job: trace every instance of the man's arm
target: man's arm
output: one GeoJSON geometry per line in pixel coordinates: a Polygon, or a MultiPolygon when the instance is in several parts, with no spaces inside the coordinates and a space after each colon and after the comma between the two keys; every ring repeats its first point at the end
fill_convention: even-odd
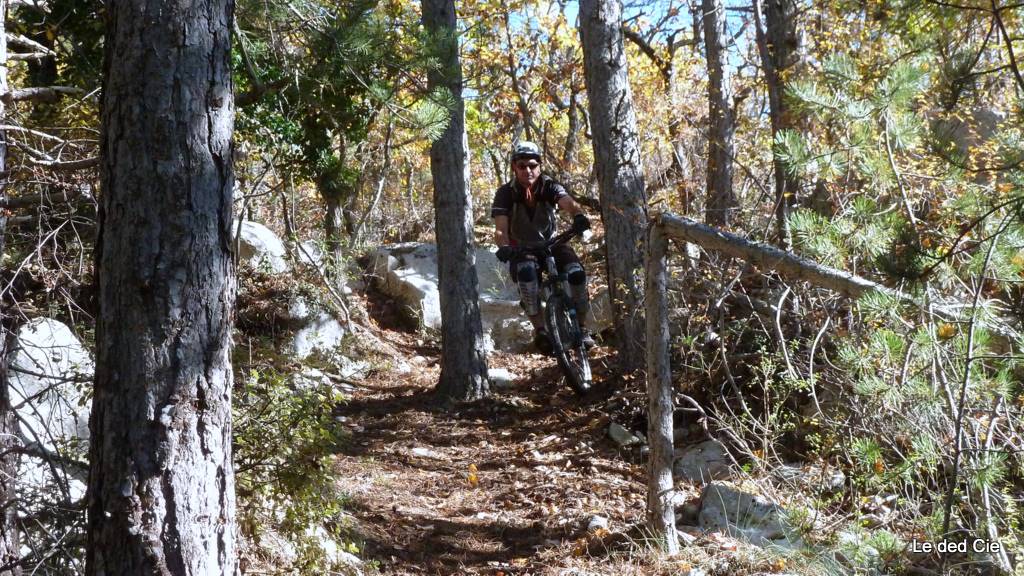
{"type": "Polygon", "coordinates": [[[498,247],[509,245],[510,241],[509,236],[509,217],[506,215],[494,215],[495,233],[494,239],[495,243],[498,247]]]}
{"type": "Polygon", "coordinates": [[[565,195],[558,200],[558,207],[572,217],[583,212],[580,205],[572,199],[570,195],[565,195]]]}

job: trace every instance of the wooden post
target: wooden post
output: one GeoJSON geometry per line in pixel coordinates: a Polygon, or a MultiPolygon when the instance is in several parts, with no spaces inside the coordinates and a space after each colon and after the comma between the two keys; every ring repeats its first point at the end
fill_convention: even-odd
{"type": "Polygon", "coordinates": [[[669,336],[666,289],[667,278],[666,267],[666,255],[667,241],[659,224],[652,222],[648,228],[648,249],[646,267],[646,331],[648,415],[648,437],[650,446],[647,508],[647,519],[649,527],[656,535],[664,537],[667,554],[677,554],[679,549],[675,525],[675,515],[673,503],[674,485],[672,472],[673,458],[673,404],[669,349],[669,336]]]}

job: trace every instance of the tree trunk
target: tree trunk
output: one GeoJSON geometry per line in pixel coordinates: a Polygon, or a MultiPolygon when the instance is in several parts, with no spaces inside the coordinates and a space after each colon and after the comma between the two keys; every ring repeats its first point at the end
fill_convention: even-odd
{"type": "Polygon", "coordinates": [[[223,575],[236,573],[233,470],[232,466],[230,333],[236,287],[230,255],[233,182],[233,105],[230,57],[233,0],[199,0],[187,3],[127,0],[107,4],[106,60],[102,108],[102,205],[97,260],[99,299],[96,334],[97,358],[91,429],[86,573],[90,575],[223,575]]]}
{"type": "MultiPolygon", "coordinates": [[[[0,294],[0,506],[0,566],[10,565],[20,558],[19,536],[16,511],[16,482],[19,457],[15,451],[18,433],[16,416],[10,404],[8,373],[8,362],[14,339],[14,322],[3,296],[0,294]]],[[[6,246],[7,209],[2,207],[7,199],[6,131],[0,131],[0,259],[2,261],[6,246]]],[[[7,0],[0,0],[0,95],[8,92],[6,26],[7,0]]],[[[21,574],[21,568],[0,571],[0,576],[16,576],[21,574]]],[[[6,105],[0,100],[0,124],[6,123],[6,105]]]]}
{"type": "Polygon", "coordinates": [[[642,369],[644,365],[644,349],[645,325],[642,308],[643,294],[644,232],[647,222],[646,193],[641,162],[637,125],[628,78],[628,69],[621,28],[621,5],[619,0],[581,0],[579,15],[595,162],[599,186],[602,217],[606,233],[607,273],[619,354],[626,369],[642,369]]]}
{"type": "MultiPolygon", "coordinates": [[[[795,0],[767,0],[764,4],[765,31],[761,25],[761,0],[754,0],[757,41],[765,76],[769,101],[773,140],[783,130],[792,128],[794,124],[783,97],[785,83],[783,79],[792,75],[792,68],[798,64],[800,58],[801,38],[797,25],[797,6],[795,0]]],[[[796,198],[799,184],[795,176],[789,174],[783,162],[777,156],[774,160],[774,173],[776,197],[775,214],[779,246],[786,250],[791,249],[791,236],[788,219],[791,207],[796,198]]]]}
{"type": "Polygon", "coordinates": [[[431,70],[428,81],[431,90],[442,87],[451,91],[455,103],[449,124],[442,136],[432,144],[430,155],[433,184],[438,266],[438,281],[442,322],[442,352],[440,377],[436,391],[442,400],[470,401],[488,395],[489,389],[478,298],[478,291],[472,223],[472,200],[468,187],[468,155],[462,94],[462,76],[456,32],[456,16],[454,0],[423,0],[422,17],[425,28],[441,40],[440,52],[441,70],[431,70]]]}
{"type": "Polygon", "coordinates": [[[340,195],[321,193],[325,200],[326,206],[324,218],[325,246],[326,250],[325,259],[325,265],[326,274],[335,289],[342,293],[347,280],[343,269],[343,252],[342,231],[344,223],[341,199],[340,195]]]}
{"type": "Polygon", "coordinates": [[[647,384],[648,406],[648,435],[650,447],[648,474],[647,521],[649,527],[656,536],[664,539],[666,553],[675,555],[679,549],[675,525],[673,465],[673,394],[670,363],[670,339],[668,321],[666,256],[667,240],[660,225],[653,222],[649,228],[648,255],[646,274],[647,384]]]}
{"type": "Polygon", "coordinates": [[[731,104],[731,83],[726,62],[726,20],[724,7],[721,0],[702,0],[704,36],[708,71],[708,104],[709,118],[707,174],[706,178],[707,196],[705,211],[705,219],[708,224],[723,227],[729,227],[738,204],[732,188],[734,148],[733,144],[734,120],[731,104]]]}

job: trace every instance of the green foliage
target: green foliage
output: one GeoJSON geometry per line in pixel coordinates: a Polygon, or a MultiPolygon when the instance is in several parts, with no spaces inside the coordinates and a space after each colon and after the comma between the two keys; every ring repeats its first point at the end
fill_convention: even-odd
{"type": "Polygon", "coordinates": [[[447,88],[439,87],[434,90],[426,97],[416,103],[412,109],[411,125],[418,129],[426,138],[432,142],[440,138],[449,125],[451,113],[455,105],[455,97],[447,88]]]}
{"type": "Polygon", "coordinates": [[[306,381],[301,388],[285,374],[267,368],[244,375],[234,397],[234,453],[239,523],[247,539],[259,543],[267,529],[272,529],[291,541],[300,544],[300,555],[310,562],[305,569],[315,569],[313,558],[323,558],[315,549],[308,549],[316,543],[308,534],[311,528],[321,526],[335,518],[342,510],[347,498],[339,487],[332,468],[333,455],[347,438],[333,418],[333,408],[345,398],[328,383],[306,381]]]}

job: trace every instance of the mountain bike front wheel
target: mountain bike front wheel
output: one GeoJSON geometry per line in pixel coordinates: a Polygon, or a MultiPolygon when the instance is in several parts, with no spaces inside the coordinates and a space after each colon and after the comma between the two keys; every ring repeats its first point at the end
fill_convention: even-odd
{"type": "Polygon", "coordinates": [[[590,390],[592,382],[592,376],[586,349],[583,343],[582,333],[575,312],[575,307],[566,294],[555,294],[546,302],[545,318],[555,357],[571,388],[578,394],[584,394],[590,390]]]}

